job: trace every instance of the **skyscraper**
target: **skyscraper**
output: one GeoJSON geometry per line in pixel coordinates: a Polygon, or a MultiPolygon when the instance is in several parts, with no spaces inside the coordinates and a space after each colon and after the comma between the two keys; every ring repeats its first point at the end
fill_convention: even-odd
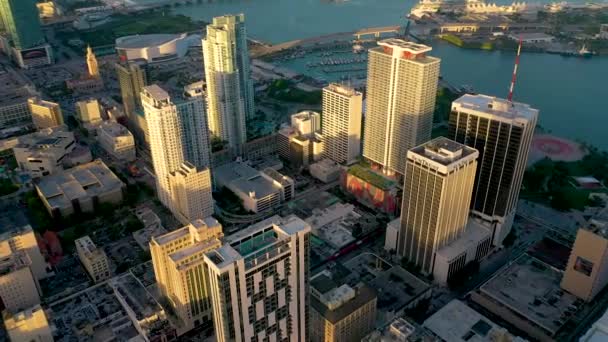
{"type": "Polygon", "coordinates": [[[208,98],[208,106],[209,128],[214,136],[227,142],[231,148],[240,154],[242,145],[246,140],[246,120],[254,116],[253,87],[250,77],[249,59],[244,18],[244,14],[234,16],[230,15],[213,18],[213,22],[207,26],[207,35],[203,42],[203,49],[208,98]]]}
{"type": "Polygon", "coordinates": [[[5,51],[17,65],[22,68],[28,68],[51,64],[53,59],[51,46],[45,42],[45,38],[40,24],[38,11],[35,0],[0,0],[0,15],[3,28],[5,32],[2,47],[5,51]]]}
{"type": "Polygon", "coordinates": [[[147,124],[144,116],[141,110],[141,101],[140,94],[143,88],[148,84],[147,73],[147,63],[142,61],[126,61],[128,62],[115,63],[115,68],[120,88],[123,107],[128,120],[129,127],[139,140],[149,146],[149,138],[147,124]]]}
{"type": "Polygon", "coordinates": [[[204,261],[203,254],[221,246],[222,228],[218,221],[210,217],[203,220],[195,220],[184,227],[171,232],[151,239],[150,248],[156,281],[162,295],[167,298],[184,325],[178,329],[178,333],[182,334],[187,331],[204,324],[211,326],[211,305],[210,292],[207,286],[207,274],[204,269],[204,261]]]}
{"type": "Polygon", "coordinates": [[[322,133],[324,144],[324,156],[338,163],[353,164],[360,155],[361,149],[361,132],[362,110],[363,94],[345,85],[331,84],[323,89],[322,133]]]}
{"type": "Polygon", "coordinates": [[[449,137],[456,141],[477,149],[480,154],[479,161],[480,165],[477,171],[471,208],[473,214],[480,217],[492,225],[494,245],[500,245],[510,230],[513,221],[531,143],[538,116],[538,110],[532,108],[527,104],[512,102],[506,100],[484,95],[465,95],[453,102],[449,122],[449,137]]]}
{"type": "Polygon", "coordinates": [[[130,120],[136,121],[131,117],[135,114],[135,110],[140,107],[140,95],[141,91],[147,84],[147,80],[146,63],[130,61],[132,62],[118,63],[115,64],[115,68],[120,88],[122,100],[125,112],[130,120]]]}
{"type": "Polygon", "coordinates": [[[38,11],[35,0],[0,0],[0,14],[6,30],[11,40],[14,47],[20,50],[27,49],[42,45],[46,42],[40,24],[38,11]]]}
{"type": "Polygon", "coordinates": [[[215,333],[218,341],[232,341],[236,342],[258,340],[283,341],[308,341],[309,305],[309,255],[311,226],[295,216],[283,218],[275,216],[229,236],[221,247],[205,254],[205,261],[209,274],[215,333]]]}
{"type": "Polygon", "coordinates": [[[391,174],[404,174],[407,150],[430,140],[440,64],[440,59],[425,55],[433,49],[428,46],[413,43],[398,39],[387,39],[379,42],[377,47],[369,50],[365,130],[363,156],[370,161],[382,167],[384,172],[391,174]]]}
{"type": "Polygon", "coordinates": [[[95,55],[91,47],[87,45],[87,50],[86,57],[87,67],[89,76],[93,78],[97,78],[100,76],[99,73],[99,69],[97,60],[95,55]]]}
{"type": "Polygon", "coordinates": [[[203,169],[209,166],[210,156],[208,134],[205,112],[204,99],[201,93],[197,93],[196,87],[190,86],[182,96],[171,96],[156,84],[142,88],[141,99],[144,110],[148,128],[150,141],[150,147],[154,169],[156,175],[157,191],[160,201],[172,211],[178,218],[182,218],[184,223],[188,223],[192,218],[184,217],[175,200],[176,196],[173,192],[170,177],[171,173],[180,169],[183,163],[187,161],[194,167],[203,169]]]}
{"type": "Polygon", "coordinates": [[[181,222],[187,222],[196,219],[203,219],[212,215],[214,211],[212,195],[212,189],[211,172],[208,167],[198,168],[186,161],[176,170],[170,173],[169,177],[169,181],[173,196],[172,202],[176,209],[176,213],[181,222]]]}
{"type": "Polygon", "coordinates": [[[467,222],[471,197],[477,164],[478,151],[474,149],[448,139],[441,137],[409,150],[407,154],[401,216],[401,226],[398,234],[397,249],[397,254],[420,266],[425,273],[432,273],[434,256],[438,249],[457,239],[464,230],[467,222]]]}

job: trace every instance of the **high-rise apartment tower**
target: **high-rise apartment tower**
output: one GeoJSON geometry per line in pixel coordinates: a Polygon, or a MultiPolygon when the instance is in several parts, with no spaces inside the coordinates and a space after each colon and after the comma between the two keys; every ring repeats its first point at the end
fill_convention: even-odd
{"type": "Polygon", "coordinates": [[[204,99],[201,91],[202,83],[197,83],[186,88],[183,96],[172,96],[167,92],[157,85],[145,86],[141,94],[141,99],[145,114],[149,135],[152,160],[156,177],[157,191],[160,201],[166,206],[185,224],[198,217],[184,217],[185,210],[177,205],[181,203],[175,200],[177,195],[171,181],[171,173],[180,170],[185,162],[198,169],[208,168],[210,161],[210,151],[204,99]]]}
{"type": "Polygon", "coordinates": [[[378,46],[369,51],[365,128],[363,156],[370,161],[382,167],[387,174],[403,174],[408,150],[430,140],[440,66],[440,59],[426,55],[433,49],[431,47],[398,39],[387,39],[379,41],[378,46]]]}
{"type": "Polygon", "coordinates": [[[240,154],[242,149],[242,144],[246,142],[246,120],[254,116],[253,86],[250,77],[249,58],[247,45],[244,14],[238,15],[228,15],[214,18],[211,24],[207,26],[207,34],[203,42],[203,49],[208,98],[208,105],[209,129],[214,136],[227,142],[232,149],[240,154]]]}
{"type": "Polygon", "coordinates": [[[355,163],[361,152],[361,135],[363,94],[348,86],[336,84],[331,84],[323,89],[322,133],[324,144],[324,156],[338,163],[347,164],[355,163]]]}
{"type": "Polygon", "coordinates": [[[205,259],[209,274],[215,332],[218,341],[232,341],[236,342],[258,340],[283,341],[308,341],[309,305],[309,256],[311,227],[304,221],[294,216],[283,218],[274,216],[228,237],[223,246],[206,254],[205,259]]]}

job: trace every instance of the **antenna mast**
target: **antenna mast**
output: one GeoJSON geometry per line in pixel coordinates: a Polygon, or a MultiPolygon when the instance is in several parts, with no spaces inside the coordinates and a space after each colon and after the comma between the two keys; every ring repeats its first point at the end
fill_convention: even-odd
{"type": "Polygon", "coordinates": [[[510,86],[509,93],[507,98],[509,102],[512,102],[514,87],[515,85],[518,68],[520,57],[522,45],[522,40],[521,36],[520,36],[518,48],[513,72],[512,79],[510,86]]]}

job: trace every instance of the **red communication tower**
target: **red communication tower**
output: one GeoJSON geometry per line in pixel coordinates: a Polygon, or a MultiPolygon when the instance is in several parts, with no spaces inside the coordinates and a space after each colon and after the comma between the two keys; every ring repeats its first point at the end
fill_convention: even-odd
{"type": "Polygon", "coordinates": [[[519,43],[516,57],[513,74],[508,96],[507,98],[509,102],[512,102],[514,87],[515,85],[518,68],[520,57],[522,45],[522,39],[520,36],[519,43]]]}

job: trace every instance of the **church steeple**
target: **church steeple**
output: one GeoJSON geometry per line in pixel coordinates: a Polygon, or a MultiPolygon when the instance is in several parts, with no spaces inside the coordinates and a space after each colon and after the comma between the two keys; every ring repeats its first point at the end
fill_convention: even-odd
{"type": "Polygon", "coordinates": [[[90,77],[97,78],[99,77],[99,72],[98,63],[95,54],[89,44],[87,48],[86,60],[88,68],[88,72],[90,77]]]}

